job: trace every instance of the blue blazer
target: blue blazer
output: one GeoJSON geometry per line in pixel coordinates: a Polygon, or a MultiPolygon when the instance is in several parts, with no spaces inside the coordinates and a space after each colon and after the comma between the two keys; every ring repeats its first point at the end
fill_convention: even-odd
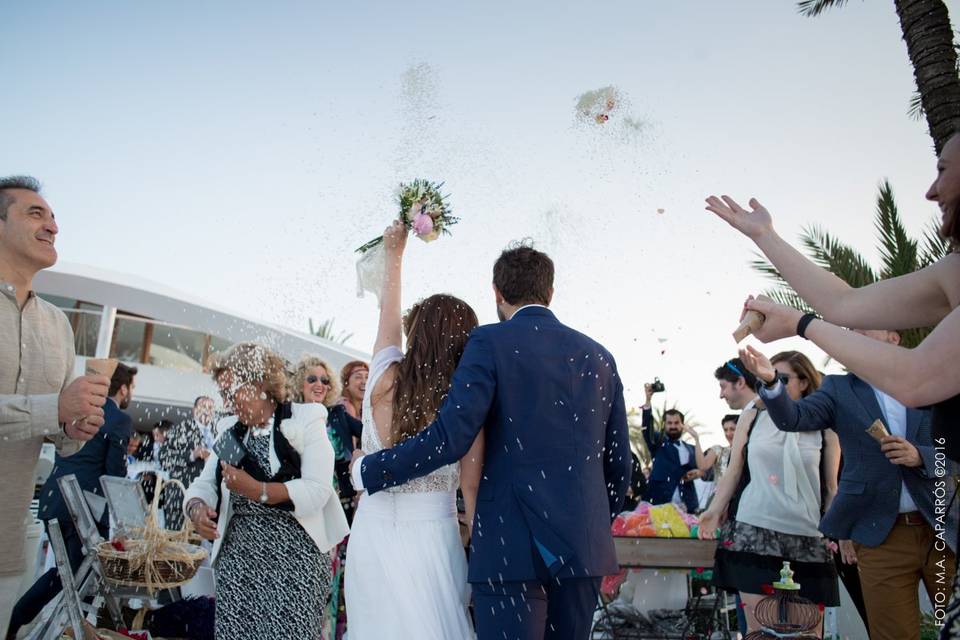
{"type": "Polygon", "coordinates": [[[844,461],[836,497],[821,521],[819,529],[827,536],[838,539],[850,539],[868,546],[879,546],[888,537],[898,515],[901,490],[904,482],[918,509],[942,539],[954,548],[957,537],[958,514],[956,508],[946,511],[956,489],[951,477],[957,472],[954,464],[948,461],[938,469],[931,433],[929,411],[907,408],[906,439],[917,448],[924,464],[920,467],[911,468],[891,463],[881,451],[879,443],[864,431],[878,418],[889,426],[872,387],[853,374],[826,376],[820,389],[800,401],[792,401],[784,389],[773,399],[760,384],[760,394],[776,426],[783,431],[816,431],[831,428],[838,434],[844,461]],[[936,503],[938,494],[945,501],[938,507],[936,503]]]}
{"type": "MultiPolygon", "coordinates": [[[[69,457],[56,456],[54,469],[42,488],[39,507],[39,518],[45,521],[57,518],[62,526],[66,524],[72,526],[72,521],[56,480],[64,475],[75,474],[82,489],[99,495],[103,495],[99,480],[102,475],[126,477],[127,445],[133,429],[131,417],[120,410],[112,399],[108,399],[104,405],[104,423],[94,437],[85,443],[81,449],[69,457]]],[[[100,524],[105,526],[109,523],[106,511],[100,524]]]]}
{"type": "Polygon", "coordinates": [[[528,307],[517,312],[509,321],[478,327],[471,335],[437,418],[426,430],[395,447],[364,457],[361,462],[362,485],[371,493],[400,484],[461,459],[484,427],[485,455],[471,546],[469,582],[538,580],[544,565],[553,577],[594,577],[614,574],[618,569],[610,527],[613,516],[621,509],[631,473],[631,459],[622,384],[612,355],[594,340],[561,324],[545,307],[528,307]]]}
{"type": "Polygon", "coordinates": [[[642,422],[643,426],[643,436],[653,461],[650,477],[644,499],[652,504],[657,505],[671,502],[675,491],[679,485],[681,498],[688,512],[692,514],[696,512],[699,506],[698,496],[693,482],[682,482],[682,477],[688,472],[697,468],[696,461],[695,448],[687,443],[681,443],[687,450],[689,454],[688,464],[681,464],[679,452],[675,446],[663,446],[670,443],[665,430],[654,435],[652,410],[648,408],[643,410],[642,422]]]}

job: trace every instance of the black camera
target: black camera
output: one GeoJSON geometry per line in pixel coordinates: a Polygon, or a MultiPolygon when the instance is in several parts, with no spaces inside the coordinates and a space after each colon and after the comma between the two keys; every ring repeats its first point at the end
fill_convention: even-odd
{"type": "Polygon", "coordinates": [[[655,377],[653,382],[650,384],[652,393],[665,392],[665,386],[658,377],[655,377]]]}

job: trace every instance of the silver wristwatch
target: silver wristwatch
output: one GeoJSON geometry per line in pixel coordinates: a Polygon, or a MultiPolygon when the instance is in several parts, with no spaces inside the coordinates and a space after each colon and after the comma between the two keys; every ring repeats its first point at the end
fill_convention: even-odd
{"type": "Polygon", "coordinates": [[[269,498],[267,491],[267,486],[265,482],[261,482],[261,493],[258,501],[262,504],[266,504],[269,498]]]}

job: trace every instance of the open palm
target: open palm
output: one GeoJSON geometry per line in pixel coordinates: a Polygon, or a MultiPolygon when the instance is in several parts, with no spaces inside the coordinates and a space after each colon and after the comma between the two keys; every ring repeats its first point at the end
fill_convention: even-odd
{"type": "Polygon", "coordinates": [[[761,205],[756,199],[751,198],[748,204],[753,209],[749,212],[728,196],[711,196],[706,199],[706,209],[712,212],[745,235],[755,240],[773,229],[772,218],[766,208],[761,205]]]}

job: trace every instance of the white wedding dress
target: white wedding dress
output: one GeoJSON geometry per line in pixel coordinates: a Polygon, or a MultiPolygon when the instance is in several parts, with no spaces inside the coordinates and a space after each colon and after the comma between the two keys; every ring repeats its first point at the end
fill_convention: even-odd
{"type": "MultiPolygon", "coordinates": [[[[347,552],[345,576],[345,595],[349,640],[462,640],[475,638],[467,610],[468,599],[467,564],[459,533],[456,505],[456,491],[459,485],[459,464],[453,464],[399,486],[361,497],[353,522],[347,552]]],[[[369,455],[383,449],[373,418],[370,396],[378,380],[391,364],[403,358],[398,347],[387,347],[374,355],[363,401],[362,449],[369,455]]]]}

